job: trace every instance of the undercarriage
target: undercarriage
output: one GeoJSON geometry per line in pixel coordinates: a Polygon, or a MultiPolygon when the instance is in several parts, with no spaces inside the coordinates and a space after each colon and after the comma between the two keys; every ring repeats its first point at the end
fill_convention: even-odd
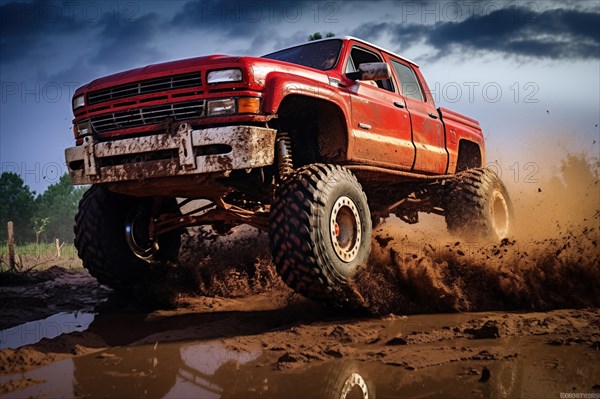
{"type": "MultiPolygon", "coordinates": [[[[245,199],[244,195],[234,191],[213,200],[206,199],[198,200],[194,198],[181,199],[178,203],[179,209],[187,208],[185,212],[156,214],[150,224],[153,237],[183,228],[206,225],[214,226],[217,233],[226,233],[229,229],[223,231],[222,226],[233,226],[246,224],[266,232],[269,228],[268,220],[270,208],[268,201],[264,203],[245,199]]],[[[418,212],[430,213],[444,216],[443,202],[450,184],[448,179],[442,178],[438,180],[423,182],[407,182],[382,192],[367,193],[373,217],[386,218],[393,214],[405,222],[411,224],[418,223],[418,212]],[[397,199],[392,203],[381,202],[384,197],[397,199]],[[389,194],[390,190],[394,192],[393,198],[389,194]]],[[[162,199],[157,197],[157,202],[162,199]]]]}

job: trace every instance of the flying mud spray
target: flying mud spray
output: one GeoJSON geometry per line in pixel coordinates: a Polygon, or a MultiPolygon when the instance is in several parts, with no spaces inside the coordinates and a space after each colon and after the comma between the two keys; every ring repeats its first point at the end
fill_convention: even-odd
{"type": "Polygon", "coordinates": [[[600,185],[598,175],[599,161],[580,154],[565,156],[550,173],[540,173],[525,183],[504,177],[515,208],[515,225],[510,238],[499,243],[459,241],[443,232],[443,219],[432,218],[419,225],[417,229],[391,221],[373,233],[375,240],[370,264],[355,277],[356,290],[362,295],[365,306],[376,313],[399,313],[514,309],[529,310],[546,310],[555,308],[596,306],[600,305],[600,253],[598,246],[600,219],[600,185]]]}
{"type": "MultiPolygon", "coordinates": [[[[462,241],[448,234],[442,216],[422,215],[420,224],[409,225],[392,216],[374,230],[372,251],[369,263],[360,270],[352,284],[357,303],[374,314],[498,310],[546,310],[558,308],[577,308],[600,305],[600,252],[597,247],[600,236],[600,205],[599,160],[585,154],[564,154],[560,156],[547,154],[518,177],[514,169],[505,168],[503,178],[513,201],[516,221],[510,238],[500,242],[462,241]],[[544,166],[551,158],[553,165],[544,166]]],[[[224,238],[212,234],[209,228],[192,230],[184,244],[181,269],[192,275],[184,278],[189,288],[206,296],[239,297],[269,291],[280,293],[283,298],[293,295],[278,277],[268,255],[268,237],[243,226],[224,238]]]]}

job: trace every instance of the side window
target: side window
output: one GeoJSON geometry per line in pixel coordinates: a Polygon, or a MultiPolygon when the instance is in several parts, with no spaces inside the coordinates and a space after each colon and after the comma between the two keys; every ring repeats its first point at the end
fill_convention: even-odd
{"type": "Polygon", "coordinates": [[[424,102],[425,100],[420,86],[416,76],[413,70],[408,66],[394,60],[392,60],[392,64],[394,68],[400,82],[401,92],[404,96],[420,101],[424,102]]]}
{"type": "MultiPolygon", "coordinates": [[[[359,64],[365,63],[382,62],[382,59],[375,53],[363,48],[354,46],[352,49],[346,65],[345,71],[346,73],[357,72],[359,64]]],[[[387,79],[382,81],[375,81],[378,87],[389,91],[394,92],[394,86],[391,79],[387,79]]]]}

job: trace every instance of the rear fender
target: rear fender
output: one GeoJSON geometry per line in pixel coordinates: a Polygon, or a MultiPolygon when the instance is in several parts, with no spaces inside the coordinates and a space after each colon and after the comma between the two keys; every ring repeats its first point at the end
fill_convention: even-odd
{"type": "Polygon", "coordinates": [[[459,154],[459,146],[461,141],[468,141],[478,146],[481,156],[481,163],[483,164],[478,166],[485,165],[485,146],[483,133],[478,121],[461,114],[445,108],[441,107],[439,109],[442,121],[444,125],[446,142],[449,158],[447,173],[455,173],[459,154]]]}

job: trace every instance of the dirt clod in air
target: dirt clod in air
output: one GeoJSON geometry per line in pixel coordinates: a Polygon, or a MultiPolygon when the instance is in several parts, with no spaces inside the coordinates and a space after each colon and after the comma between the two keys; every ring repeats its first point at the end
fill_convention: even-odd
{"type": "Polygon", "coordinates": [[[562,239],[545,239],[522,243],[514,240],[506,244],[481,246],[474,244],[445,245],[434,248],[425,243],[415,257],[402,246],[403,240],[386,251],[376,247],[370,265],[360,271],[355,280],[356,289],[362,296],[368,308],[379,314],[427,312],[490,310],[507,309],[531,309],[546,310],[554,308],[600,306],[600,257],[597,243],[599,232],[597,228],[584,227],[577,230],[570,230],[562,239]]]}
{"type": "MultiPolygon", "coordinates": [[[[406,234],[389,241],[390,231],[397,229],[398,221],[391,220],[375,232],[372,255],[368,265],[359,272],[353,283],[366,308],[377,314],[401,313],[497,310],[503,309],[544,310],[569,307],[576,308],[600,305],[600,191],[597,160],[593,162],[581,156],[569,156],[562,164],[560,174],[539,183],[543,188],[543,193],[538,192],[538,185],[524,188],[508,186],[514,202],[517,223],[514,235],[500,243],[459,241],[449,236],[412,230],[403,226],[406,234]]],[[[439,226],[444,220],[436,220],[439,226]]]]}

